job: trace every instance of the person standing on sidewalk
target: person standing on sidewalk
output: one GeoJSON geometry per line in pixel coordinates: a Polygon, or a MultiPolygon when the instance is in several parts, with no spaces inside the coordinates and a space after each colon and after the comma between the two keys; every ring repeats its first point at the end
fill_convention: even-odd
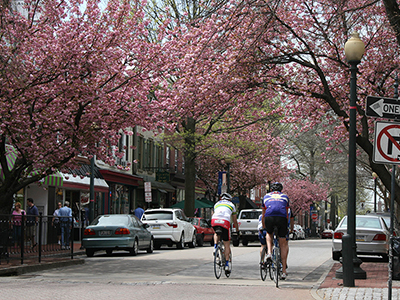
{"type": "Polygon", "coordinates": [[[54,211],[52,221],[52,225],[56,231],[58,243],[58,245],[61,245],[61,226],[60,221],[58,217],[58,213],[62,206],[61,202],[58,202],[57,207],[58,208],[54,211]]]}
{"type": "Polygon", "coordinates": [[[21,203],[17,202],[15,205],[15,209],[12,214],[12,223],[14,246],[14,252],[17,252],[18,246],[20,244],[22,233],[22,213],[26,214],[25,213],[25,211],[21,209],[21,203]]]}
{"type": "Polygon", "coordinates": [[[69,202],[65,200],[64,207],[60,208],[58,212],[58,216],[60,220],[61,230],[61,239],[62,249],[70,249],[69,242],[70,237],[70,233],[72,226],[73,222],[72,217],[72,210],[69,206],[69,202]]]}
{"type": "Polygon", "coordinates": [[[26,233],[26,235],[28,243],[30,242],[31,247],[32,251],[33,249],[37,244],[35,240],[37,223],[38,221],[38,216],[39,214],[38,209],[34,204],[34,202],[32,198],[28,198],[27,201],[28,208],[27,209],[26,233]]]}

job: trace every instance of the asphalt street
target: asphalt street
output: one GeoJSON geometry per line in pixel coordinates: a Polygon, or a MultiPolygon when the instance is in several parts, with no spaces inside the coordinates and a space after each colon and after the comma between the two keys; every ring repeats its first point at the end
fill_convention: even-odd
{"type": "Polygon", "coordinates": [[[333,262],[330,258],[330,240],[306,240],[304,241],[290,241],[290,247],[288,277],[287,281],[281,281],[279,290],[270,279],[262,281],[260,277],[258,265],[259,255],[259,243],[250,243],[248,247],[233,247],[233,271],[230,278],[222,277],[218,280],[214,277],[212,258],[212,248],[208,246],[179,250],[167,247],[150,254],[141,251],[138,256],[134,257],[124,252],[118,252],[109,257],[104,253],[98,253],[92,258],[84,259],[86,264],[35,272],[16,277],[6,277],[0,278],[0,299],[133,299],[153,299],[157,298],[166,299],[219,299],[224,296],[233,299],[247,299],[251,295],[251,299],[263,299],[267,296],[277,299],[315,299],[315,288],[330,269],[333,262]]]}

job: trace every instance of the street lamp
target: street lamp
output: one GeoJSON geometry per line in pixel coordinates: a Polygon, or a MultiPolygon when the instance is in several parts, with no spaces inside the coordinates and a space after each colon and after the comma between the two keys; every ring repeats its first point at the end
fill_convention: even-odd
{"type": "Polygon", "coordinates": [[[377,189],[376,191],[377,187],[377,179],[378,175],[374,172],[372,174],[374,181],[374,212],[378,211],[377,210],[377,189]]]}
{"type": "Polygon", "coordinates": [[[349,133],[349,155],[348,178],[348,200],[347,223],[347,234],[343,235],[342,240],[342,270],[343,285],[346,287],[355,287],[354,279],[366,279],[366,272],[359,267],[361,260],[357,258],[355,237],[356,235],[356,174],[356,114],[357,88],[356,84],[357,66],[360,62],[365,51],[364,43],[360,40],[358,32],[354,32],[349,40],[345,43],[345,55],[347,60],[350,65],[351,76],[350,81],[350,110],[349,133]]]}

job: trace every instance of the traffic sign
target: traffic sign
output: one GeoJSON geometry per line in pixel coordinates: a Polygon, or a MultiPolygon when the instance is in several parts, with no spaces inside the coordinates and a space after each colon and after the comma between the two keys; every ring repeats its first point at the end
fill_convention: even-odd
{"type": "Polygon", "coordinates": [[[400,123],[388,122],[380,122],[376,121],[375,124],[375,137],[373,159],[373,163],[392,164],[400,164],[400,123]]]}
{"type": "Polygon", "coordinates": [[[367,96],[366,107],[366,115],[372,117],[377,117],[391,119],[395,119],[400,118],[400,99],[369,96],[367,96]]]}
{"type": "Polygon", "coordinates": [[[314,222],[318,220],[318,215],[315,213],[312,214],[312,219],[314,222]]]}

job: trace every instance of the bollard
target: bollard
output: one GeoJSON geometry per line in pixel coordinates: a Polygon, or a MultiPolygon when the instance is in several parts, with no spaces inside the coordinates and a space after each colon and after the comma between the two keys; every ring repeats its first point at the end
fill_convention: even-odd
{"type": "Polygon", "coordinates": [[[342,236],[342,257],[343,279],[343,286],[348,287],[355,287],[354,276],[353,253],[353,249],[351,241],[351,236],[348,234],[346,234],[342,236]]]}

